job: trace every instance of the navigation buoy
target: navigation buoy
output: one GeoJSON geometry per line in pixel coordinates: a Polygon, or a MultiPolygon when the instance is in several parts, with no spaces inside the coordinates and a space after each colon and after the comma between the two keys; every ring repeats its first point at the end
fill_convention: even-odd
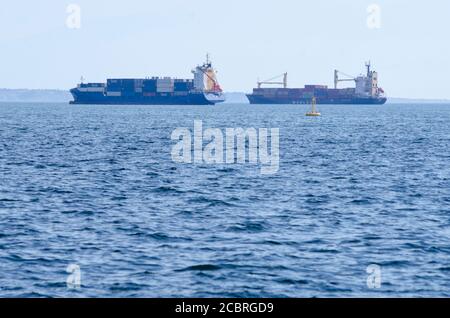
{"type": "Polygon", "coordinates": [[[317,117],[321,116],[321,113],[319,112],[317,112],[316,107],[316,99],[314,96],[312,99],[312,111],[307,113],[306,116],[313,117],[317,117]]]}

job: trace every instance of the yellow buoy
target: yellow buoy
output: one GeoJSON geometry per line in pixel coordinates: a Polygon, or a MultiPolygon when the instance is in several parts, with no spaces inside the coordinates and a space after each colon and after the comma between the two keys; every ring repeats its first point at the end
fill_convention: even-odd
{"type": "Polygon", "coordinates": [[[307,113],[306,116],[313,117],[317,117],[321,116],[321,113],[317,112],[316,107],[316,99],[314,96],[312,99],[312,111],[307,113]]]}

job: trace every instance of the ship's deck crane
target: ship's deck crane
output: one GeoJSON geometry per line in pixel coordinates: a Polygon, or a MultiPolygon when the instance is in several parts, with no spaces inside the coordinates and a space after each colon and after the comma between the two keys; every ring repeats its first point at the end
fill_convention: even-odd
{"type": "Polygon", "coordinates": [[[264,81],[260,81],[258,80],[257,84],[259,89],[263,85],[281,85],[284,87],[282,88],[287,88],[288,85],[287,84],[288,73],[285,73],[264,81]],[[275,82],[276,79],[283,77],[283,81],[281,82],[275,82]]]}
{"type": "Polygon", "coordinates": [[[344,73],[337,70],[335,70],[335,74],[334,79],[335,77],[334,84],[334,88],[337,89],[338,83],[341,82],[345,82],[356,81],[356,78],[347,74],[344,73]],[[342,79],[339,78],[339,74],[343,75],[344,76],[348,78],[342,79]]]}

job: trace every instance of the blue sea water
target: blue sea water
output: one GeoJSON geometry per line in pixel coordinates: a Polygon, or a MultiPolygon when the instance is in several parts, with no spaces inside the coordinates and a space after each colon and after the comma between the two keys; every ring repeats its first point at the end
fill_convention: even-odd
{"type": "Polygon", "coordinates": [[[7,297],[397,297],[421,296],[450,297],[450,105],[320,106],[321,118],[305,118],[306,106],[274,106],[222,105],[214,107],[194,106],[71,106],[64,104],[25,104],[3,103],[0,107],[0,296],[7,297]],[[263,176],[255,165],[182,165],[171,161],[171,132],[178,127],[193,128],[194,120],[201,120],[206,128],[248,127],[263,128],[280,128],[280,170],[276,175],[263,176]],[[67,287],[67,267],[72,263],[81,267],[81,288],[73,290],[67,287]],[[381,289],[370,289],[367,284],[367,267],[373,263],[381,267],[381,289]]]}

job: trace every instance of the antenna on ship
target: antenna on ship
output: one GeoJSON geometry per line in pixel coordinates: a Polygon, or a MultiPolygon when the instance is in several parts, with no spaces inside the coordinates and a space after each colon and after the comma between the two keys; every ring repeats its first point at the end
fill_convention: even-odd
{"type": "Polygon", "coordinates": [[[367,73],[367,77],[370,77],[371,69],[371,61],[367,61],[369,62],[366,62],[367,73]]]}
{"type": "Polygon", "coordinates": [[[82,85],[85,79],[82,75],[80,79],[82,85]]]}

